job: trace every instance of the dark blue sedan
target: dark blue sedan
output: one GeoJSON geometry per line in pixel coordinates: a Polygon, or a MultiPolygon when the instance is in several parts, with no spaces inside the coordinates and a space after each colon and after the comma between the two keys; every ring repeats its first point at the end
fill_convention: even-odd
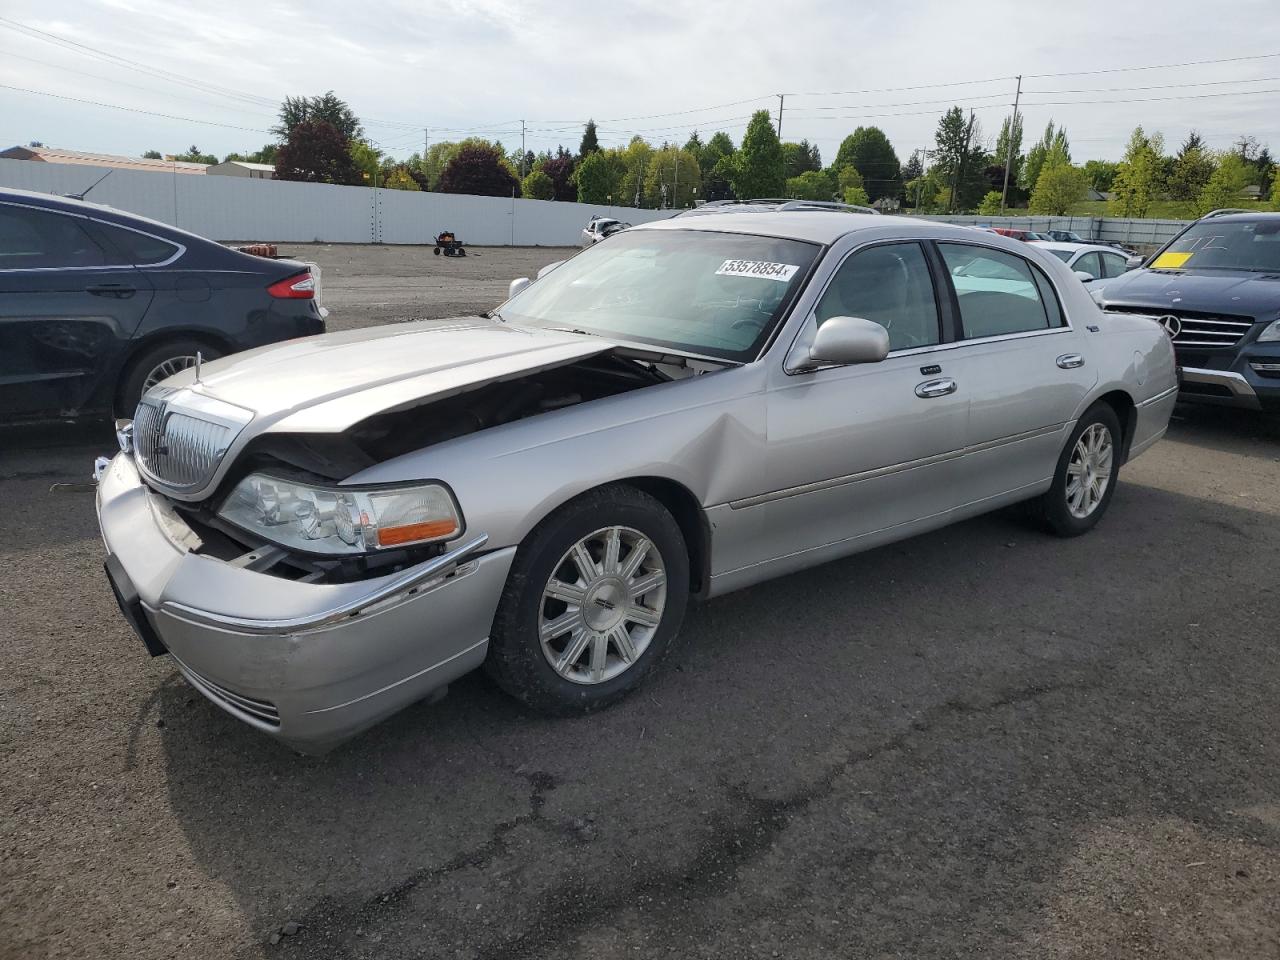
{"type": "Polygon", "coordinates": [[[0,189],[0,424],[131,415],[142,393],[153,384],[194,363],[197,354],[208,360],[237,351],[324,331],[323,314],[315,298],[315,279],[304,262],[249,255],[158,222],[80,200],[11,189],[0,189]]]}

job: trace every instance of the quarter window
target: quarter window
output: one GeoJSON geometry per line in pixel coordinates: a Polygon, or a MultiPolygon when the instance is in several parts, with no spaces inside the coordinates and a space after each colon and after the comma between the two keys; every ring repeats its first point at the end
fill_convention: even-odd
{"type": "Polygon", "coordinates": [[[28,269],[102,266],[106,260],[102,250],[74,217],[24,207],[0,205],[0,269],[28,269]]]}
{"type": "Polygon", "coordinates": [[[1040,330],[1059,325],[1061,320],[1056,302],[1047,308],[1044,298],[1053,296],[1047,281],[1042,280],[1024,259],[992,248],[966,244],[939,243],[958,301],[964,338],[969,339],[1040,330]]]}
{"type": "Polygon", "coordinates": [[[1073,265],[1073,270],[1086,273],[1094,279],[1100,279],[1103,275],[1097,252],[1089,252],[1077,260],[1073,265]]]}
{"type": "Polygon", "coordinates": [[[175,244],[131,230],[99,222],[95,224],[107,237],[110,243],[124,255],[126,263],[141,266],[162,263],[172,257],[179,249],[175,244]]]}
{"type": "Polygon", "coordinates": [[[860,317],[878,323],[888,331],[891,351],[940,343],[939,315],[930,271],[922,249],[917,242],[880,245],[855,253],[840,266],[821,298],[815,312],[819,325],[836,316],[860,317]]]}

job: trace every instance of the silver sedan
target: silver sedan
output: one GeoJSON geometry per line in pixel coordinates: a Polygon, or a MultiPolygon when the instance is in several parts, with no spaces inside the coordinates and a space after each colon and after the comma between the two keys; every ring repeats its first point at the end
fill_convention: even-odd
{"type": "Polygon", "coordinates": [[[1080,535],[1098,523],[1113,498],[1121,467],[1164,434],[1178,387],[1169,338],[1146,317],[1102,314],[1063,262],[1035,246],[959,227],[884,216],[809,211],[709,215],[641,225],[587,250],[533,281],[513,281],[511,298],[490,315],[335,333],[252,351],[186,371],[152,389],[121,433],[122,450],[101,472],[97,500],[110,577],[122,610],[154,655],[168,655],[192,686],[235,717],[304,751],[323,750],[482,665],[501,687],[533,708],[561,715],[602,708],[637,687],[673,647],[690,596],[712,597],[1024,500],[1053,534],[1080,535]]]}

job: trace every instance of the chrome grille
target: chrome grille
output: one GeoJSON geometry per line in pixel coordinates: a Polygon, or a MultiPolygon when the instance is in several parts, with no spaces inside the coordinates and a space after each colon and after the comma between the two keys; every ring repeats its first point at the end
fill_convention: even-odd
{"type": "Polygon", "coordinates": [[[1250,317],[1183,311],[1173,311],[1158,314],[1150,308],[1120,308],[1108,306],[1108,311],[1142,314],[1157,322],[1168,316],[1177,317],[1181,328],[1173,338],[1175,348],[1181,347],[1200,348],[1231,347],[1238,343],[1254,324],[1254,319],[1250,317]]]}
{"type": "MultiPolygon", "coordinates": [[[[196,491],[210,482],[222,458],[248,418],[237,421],[210,411],[208,416],[198,415],[161,395],[157,397],[147,396],[137,408],[133,424],[133,441],[136,460],[143,473],[159,484],[177,491],[196,491]]],[[[204,414],[211,402],[202,397],[199,413],[204,414]]]]}

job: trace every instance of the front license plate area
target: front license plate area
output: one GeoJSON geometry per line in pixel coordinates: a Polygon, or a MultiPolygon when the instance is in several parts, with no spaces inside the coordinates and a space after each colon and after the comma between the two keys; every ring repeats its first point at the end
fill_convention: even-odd
{"type": "Polygon", "coordinates": [[[143,643],[151,657],[164,656],[168,651],[147,618],[136,590],[119,560],[113,555],[108,555],[104,567],[108,580],[123,617],[143,643]]]}

